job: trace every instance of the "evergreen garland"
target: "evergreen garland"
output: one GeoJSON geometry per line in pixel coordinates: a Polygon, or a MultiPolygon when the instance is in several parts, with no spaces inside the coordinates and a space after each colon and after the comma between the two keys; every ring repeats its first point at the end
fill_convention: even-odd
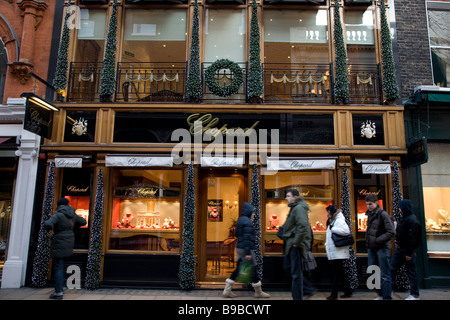
{"type": "Polygon", "coordinates": [[[94,207],[94,212],[89,249],[88,253],[85,286],[89,290],[94,290],[100,287],[101,256],[102,244],[102,225],[103,207],[104,191],[102,174],[102,170],[100,168],[98,175],[97,190],[94,207]]]}
{"type": "Polygon", "coordinates": [[[113,4],[111,17],[109,23],[104,60],[102,69],[100,93],[101,101],[105,101],[114,94],[115,86],[115,68],[116,46],[117,22],[117,0],[114,0],[113,4]]]}
{"type": "Polygon", "coordinates": [[[68,52],[70,35],[70,31],[68,25],[68,20],[70,16],[70,6],[68,6],[66,10],[66,14],[64,20],[62,35],[59,46],[57,58],[56,67],[55,77],[53,81],[53,85],[57,91],[58,94],[61,94],[62,91],[64,91],[67,85],[68,60],[68,52]]]}
{"type": "Polygon", "coordinates": [[[188,75],[186,83],[186,102],[195,101],[200,102],[202,98],[202,84],[200,70],[199,43],[199,20],[198,5],[197,0],[195,0],[195,3],[193,15],[192,29],[191,42],[190,55],[188,75]]]}
{"type": "Polygon", "coordinates": [[[182,249],[180,258],[179,275],[179,283],[182,289],[187,290],[193,289],[195,286],[195,268],[194,245],[194,224],[195,202],[194,174],[192,161],[188,167],[187,186],[184,205],[184,222],[182,238],[182,249]]]}
{"type": "Polygon", "coordinates": [[[392,47],[390,30],[386,14],[386,10],[384,0],[381,3],[381,36],[382,56],[383,78],[383,88],[385,95],[385,99],[390,102],[399,98],[399,91],[395,74],[395,69],[392,50],[392,47]]]}
{"type": "MultiPolygon", "coordinates": [[[[400,186],[399,173],[399,169],[397,161],[393,161],[393,172],[392,176],[393,180],[393,215],[395,220],[398,224],[402,217],[399,208],[398,204],[403,198],[400,186]]],[[[393,279],[393,288],[400,291],[405,291],[409,289],[409,281],[404,264],[403,264],[398,271],[395,279],[393,279]]],[[[395,246],[397,246],[397,243],[395,239],[395,246]]]]}
{"type": "MultiPolygon", "coordinates": [[[[347,167],[345,164],[343,169],[342,184],[341,209],[343,214],[345,218],[346,222],[349,226],[351,231],[351,220],[350,199],[350,195],[348,182],[347,167]]],[[[343,264],[345,273],[349,286],[352,290],[356,289],[358,285],[358,278],[357,271],[356,258],[354,252],[353,246],[350,246],[350,255],[349,259],[345,260],[343,264]]]]}
{"type": "Polygon", "coordinates": [[[255,0],[253,0],[252,7],[251,27],[250,40],[250,53],[249,60],[250,64],[247,82],[247,91],[248,99],[250,102],[255,99],[259,102],[262,102],[263,90],[262,76],[262,72],[260,56],[260,33],[257,14],[257,5],[255,0]]]}
{"type": "Polygon", "coordinates": [[[340,9],[339,0],[335,0],[334,21],[334,33],[335,55],[335,80],[334,87],[336,102],[339,104],[341,100],[346,104],[348,103],[349,95],[349,84],[348,75],[347,58],[346,49],[343,36],[343,31],[341,23],[340,14],[339,7],[340,9]]]}
{"type": "Polygon", "coordinates": [[[261,252],[261,230],[260,207],[260,194],[258,169],[257,164],[254,164],[253,167],[252,181],[251,198],[251,204],[255,207],[255,212],[253,224],[254,225],[256,237],[255,238],[255,249],[254,249],[256,264],[256,270],[259,280],[262,280],[263,276],[263,258],[261,252]]]}
{"type": "Polygon", "coordinates": [[[43,204],[43,211],[38,238],[37,247],[33,263],[32,276],[32,285],[38,287],[45,287],[47,283],[48,270],[50,258],[50,231],[47,231],[44,227],[44,223],[52,216],[52,208],[54,197],[54,177],[55,165],[52,160],[49,164],[49,168],[43,204]]]}

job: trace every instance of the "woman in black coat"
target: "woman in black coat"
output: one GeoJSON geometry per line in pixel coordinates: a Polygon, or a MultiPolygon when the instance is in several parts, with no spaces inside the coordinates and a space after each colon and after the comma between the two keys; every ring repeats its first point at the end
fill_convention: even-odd
{"type": "Polygon", "coordinates": [[[53,216],[44,222],[44,227],[48,230],[53,229],[54,232],[51,243],[51,248],[52,262],[55,272],[55,292],[50,295],[50,299],[63,299],[64,275],[64,258],[72,255],[75,239],[73,229],[76,223],[81,226],[86,225],[86,220],[76,214],[74,208],[68,205],[69,201],[65,198],[62,198],[57,201],[58,206],[53,216]]]}
{"type": "Polygon", "coordinates": [[[253,223],[255,208],[249,203],[244,201],[242,208],[242,213],[237,222],[235,234],[237,238],[237,242],[236,249],[238,258],[237,259],[237,267],[226,281],[226,285],[222,295],[225,297],[237,297],[232,291],[232,287],[235,282],[235,280],[239,273],[240,264],[246,260],[252,262],[253,266],[252,281],[252,285],[255,290],[255,298],[269,298],[270,295],[262,291],[262,283],[258,278],[255,269],[256,263],[254,255],[254,251],[256,235],[255,229],[253,223]]]}

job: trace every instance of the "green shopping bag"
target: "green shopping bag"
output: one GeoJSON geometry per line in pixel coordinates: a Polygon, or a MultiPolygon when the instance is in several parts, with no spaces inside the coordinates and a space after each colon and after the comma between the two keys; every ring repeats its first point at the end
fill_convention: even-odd
{"type": "Polygon", "coordinates": [[[253,267],[252,263],[249,261],[245,261],[240,264],[239,269],[238,281],[241,283],[249,283],[251,280],[252,275],[253,267]]]}

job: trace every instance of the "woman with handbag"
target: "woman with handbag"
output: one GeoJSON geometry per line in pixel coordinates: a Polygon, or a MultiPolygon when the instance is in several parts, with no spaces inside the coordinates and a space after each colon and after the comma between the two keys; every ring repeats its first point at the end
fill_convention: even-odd
{"type": "Polygon", "coordinates": [[[327,226],[325,247],[328,259],[331,263],[331,268],[332,284],[331,295],[326,298],[328,300],[334,300],[338,299],[338,295],[339,287],[342,283],[344,291],[344,294],[339,297],[344,298],[348,298],[352,296],[352,292],[349,286],[345,273],[343,264],[350,256],[349,249],[349,245],[340,246],[336,246],[333,238],[333,234],[339,236],[334,238],[336,239],[340,236],[344,237],[351,235],[350,229],[346,222],[341,210],[334,205],[331,205],[326,208],[328,218],[327,222],[327,226]]]}

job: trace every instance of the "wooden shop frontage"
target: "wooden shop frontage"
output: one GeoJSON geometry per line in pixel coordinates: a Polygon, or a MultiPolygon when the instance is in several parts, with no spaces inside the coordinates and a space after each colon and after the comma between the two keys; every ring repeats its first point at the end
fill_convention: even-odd
{"type": "Polygon", "coordinates": [[[285,286],[289,283],[282,267],[282,243],[275,233],[286,219],[288,208],[284,199],[287,188],[298,188],[311,207],[310,222],[314,232],[313,252],[319,265],[312,275],[316,285],[327,285],[329,272],[325,250],[326,206],[332,203],[340,206],[345,166],[350,194],[352,232],[356,238],[354,247],[360,281],[366,277],[367,253],[364,242],[366,222],[364,196],[376,192],[383,208],[392,213],[393,181],[392,175],[394,160],[401,166],[401,157],[406,153],[402,106],[361,106],[315,105],[313,112],[309,106],[256,105],[202,104],[167,104],[163,106],[140,104],[77,104],[59,103],[60,111],[54,117],[53,139],[45,141],[41,151],[46,153],[47,163],[55,162],[55,199],[66,196],[77,213],[90,222],[76,231],[76,254],[65,263],[79,265],[84,279],[98,178],[101,169],[104,196],[102,224],[101,281],[105,285],[178,286],[178,271],[183,240],[183,216],[187,182],[188,158],[194,162],[195,207],[194,224],[194,252],[196,261],[195,274],[197,283],[222,282],[235,268],[235,246],[234,227],[244,201],[250,201],[254,168],[257,168],[261,202],[261,251],[263,258],[264,283],[268,286],[285,286]],[[236,137],[233,154],[226,154],[224,128],[242,129],[245,134],[250,127],[258,134],[256,157],[250,139],[246,136],[245,146],[239,150],[236,137]],[[192,133],[194,120],[202,121],[202,127],[223,135],[224,149],[221,155],[218,146],[201,136],[198,141],[192,133]],[[183,141],[178,133],[189,132],[189,139],[183,141]],[[272,166],[277,158],[277,167],[272,166]],[[255,158],[257,166],[251,164],[255,158]]]}

